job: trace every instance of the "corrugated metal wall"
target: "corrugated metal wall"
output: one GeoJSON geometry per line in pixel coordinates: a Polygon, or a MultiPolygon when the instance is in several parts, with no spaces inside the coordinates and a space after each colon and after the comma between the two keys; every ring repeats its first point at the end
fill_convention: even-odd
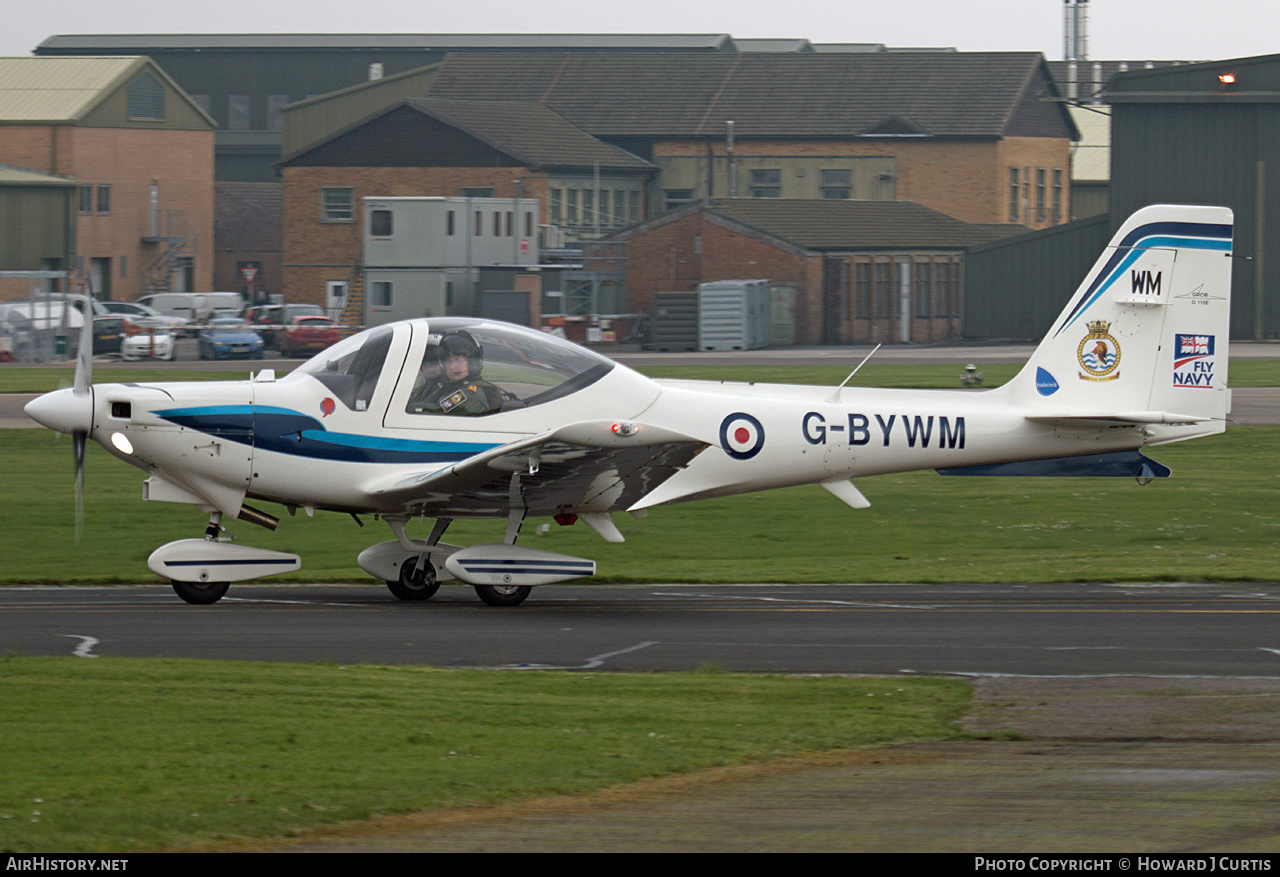
{"type": "Polygon", "coordinates": [[[44,270],[44,259],[57,259],[65,269],[74,253],[72,201],[79,189],[73,186],[0,186],[0,270],[44,270]]]}
{"type": "Polygon", "coordinates": [[[1229,206],[1236,213],[1231,332],[1233,338],[1280,338],[1280,159],[1280,105],[1268,103],[1209,103],[1205,102],[1133,103],[1117,103],[1113,110],[1111,215],[1115,226],[1137,208],[1154,203],[1185,203],[1229,206]],[[1261,237],[1258,221],[1260,203],[1262,208],[1261,237]]]}
{"type": "Polygon", "coordinates": [[[969,249],[966,256],[963,336],[970,339],[1040,340],[1108,243],[1110,235],[1109,217],[1103,214],[1053,228],[969,249]]]}

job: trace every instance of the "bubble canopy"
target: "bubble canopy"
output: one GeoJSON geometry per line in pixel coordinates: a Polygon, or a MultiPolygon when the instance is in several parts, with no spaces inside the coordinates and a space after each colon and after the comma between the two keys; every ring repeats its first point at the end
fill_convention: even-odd
{"type": "MultiPolygon", "coordinates": [[[[422,362],[443,363],[460,338],[473,341],[470,379],[487,381],[502,391],[501,411],[533,406],[569,395],[598,381],[616,367],[614,362],[572,342],[514,324],[463,318],[442,318],[411,321],[413,334],[426,333],[426,350],[415,344],[413,349],[423,351],[403,364],[406,371],[416,372],[422,362]]],[[[372,328],[344,340],[311,358],[292,374],[309,376],[323,383],[349,410],[366,411],[380,380],[395,380],[396,376],[382,374],[397,324],[372,328]]]]}

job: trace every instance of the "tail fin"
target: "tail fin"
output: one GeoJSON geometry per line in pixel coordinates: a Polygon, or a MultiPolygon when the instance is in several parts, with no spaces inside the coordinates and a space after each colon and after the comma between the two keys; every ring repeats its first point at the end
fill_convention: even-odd
{"type": "Polygon", "coordinates": [[[1008,386],[1015,400],[1030,409],[1028,418],[1050,422],[1147,423],[1147,444],[1158,444],[1222,432],[1231,403],[1227,386],[1233,213],[1222,207],[1155,205],[1138,210],[1122,225],[1021,372],[1008,386]]]}

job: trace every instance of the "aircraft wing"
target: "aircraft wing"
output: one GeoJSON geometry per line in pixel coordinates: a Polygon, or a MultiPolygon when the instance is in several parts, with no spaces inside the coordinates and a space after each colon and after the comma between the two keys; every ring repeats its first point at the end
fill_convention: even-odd
{"type": "Polygon", "coordinates": [[[512,507],[525,507],[533,515],[550,515],[562,510],[600,512],[627,509],[684,467],[709,444],[673,431],[642,424],[626,424],[630,429],[615,430],[615,422],[594,421],[574,424],[502,445],[435,472],[412,475],[374,486],[371,492],[380,505],[399,504],[407,514],[449,515],[487,512],[504,514],[512,507]]]}

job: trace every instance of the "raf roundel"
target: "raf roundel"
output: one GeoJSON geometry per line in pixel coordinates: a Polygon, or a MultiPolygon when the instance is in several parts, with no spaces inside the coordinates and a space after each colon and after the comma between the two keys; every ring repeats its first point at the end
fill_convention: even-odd
{"type": "Polygon", "coordinates": [[[729,456],[735,459],[744,460],[752,458],[762,449],[765,439],[765,432],[759,420],[748,414],[739,412],[729,415],[722,421],[719,432],[721,446],[729,456]]]}
{"type": "Polygon", "coordinates": [[[326,417],[332,414],[337,406],[331,397],[326,397],[321,401],[320,405],[322,413],[322,417],[326,417]]]}

